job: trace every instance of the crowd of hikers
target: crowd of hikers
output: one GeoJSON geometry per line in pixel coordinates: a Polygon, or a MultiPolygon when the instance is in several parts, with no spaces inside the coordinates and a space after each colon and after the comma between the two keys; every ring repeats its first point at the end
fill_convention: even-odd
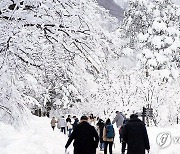
{"type": "Polygon", "coordinates": [[[65,152],[73,140],[75,142],[73,143],[74,149],[74,154],[96,154],[96,148],[100,147],[100,151],[104,151],[104,154],[110,153],[111,154],[113,153],[112,149],[114,142],[115,134],[115,130],[113,126],[115,122],[119,133],[118,135],[121,146],[120,153],[123,154],[127,151],[127,154],[145,154],[145,150],[149,152],[150,148],[148,136],[146,128],[144,122],[141,121],[136,114],[130,115],[130,118],[126,118],[120,111],[116,111],[116,115],[112,122],[109,118],[105,121],[98,117],[94,117],[92,113],[89,117],[84,115],[79,120],[75,115],[71,118],[70,114],[66,119],[62,116],[56,120],[54,116],[51,121],[51,126],[53,130],[57,127],[63,133],[68,135],[68,140],[65,146],[65,152]]]}

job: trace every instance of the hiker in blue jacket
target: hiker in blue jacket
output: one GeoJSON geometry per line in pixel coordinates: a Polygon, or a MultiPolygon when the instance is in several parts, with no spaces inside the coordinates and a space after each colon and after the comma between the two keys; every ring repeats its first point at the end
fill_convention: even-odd
{"type": "Polygon", "coordinates": [[[112,148],[114,139],[115,133],[113,126],[111,123],[110,119],[107,119],[105,123],[104,129],[103,130],[103,134],[104,148],[104,154],[107,154],[107,147],[109,144],[109,153],[112,154],[112,148]]]}

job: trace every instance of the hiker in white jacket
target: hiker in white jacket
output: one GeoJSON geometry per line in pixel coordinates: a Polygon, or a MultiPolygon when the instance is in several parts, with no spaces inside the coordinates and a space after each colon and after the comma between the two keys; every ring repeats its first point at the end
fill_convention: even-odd
{"type": "Polygon", "coordinates": [[[60,128],[61,132],[64,132],[62,133],[66,134],[66,130],[67,124],[65,119],[63,115],[62,117],[58,119],[58,128],[60,128]]]}
{"type": "Polygon", "coordinates": [[[123,125],[124,118],[122,114],[118,111],[116,111],[116,116],[112,122],[113,125],[116,121],[116,125],[118,129],[119,128],[123,125]]]}

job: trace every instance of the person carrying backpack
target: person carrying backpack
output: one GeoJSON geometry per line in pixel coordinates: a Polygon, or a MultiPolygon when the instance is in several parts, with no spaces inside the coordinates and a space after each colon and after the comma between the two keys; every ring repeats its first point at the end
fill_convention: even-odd
{"type": "Polygon", "coordinates": [[[115,132],[112,124],[111,123],[110,119],[108,118],[105,123],[104,129],[103,130],[103,134],[104,148],[104,154],[107,154],[107,148],[109,144],[109,153],[112,154],[112,148],[115,135],[115,132]]]}

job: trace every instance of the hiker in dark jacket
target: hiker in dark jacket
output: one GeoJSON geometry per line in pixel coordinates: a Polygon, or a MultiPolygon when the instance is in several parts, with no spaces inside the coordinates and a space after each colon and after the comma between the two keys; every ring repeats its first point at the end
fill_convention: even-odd
{"type": "Polygon", "coordinates": [[[132,114],[130,117],[130,119],[124,127],[123,130],[123,141],[127,143],[128,145],[128,150],[127,154],[145,154],[145,149],[149,151],[150,148],[148,136],[146,128],[144,122],[141,121],[136,114],[132,114]]]}
{"type": "Polygon", "coordinates": [[[68,115],[67,119],[66,117],[66,122],[70,122],[71,124],[71,115],[68,115]]]}
{"type": "Polygon", "coordinates": [[[125,125],[126,125],[129,120],[127,117],[123,122],[123,124],[119,130],[120,139],[120,143],[122,143],[122,146],[121,148],[122,154],[126,153],[125,152],[126,146],[126,142],[123,141],[123,129],[125,125]]]}
{"type": "Polygon", "coordinates": [[[100,141],[100,151],[103,151],[104,149],[104,144],[103,137],[103,133],[104,125],[105,125],[103,120],[101,119],[100,118],[97,124],[98,130],[100,141]]]}
{"type": "Polygon", "coordinates": [[[73,116],[74,121],[72,125],[73,127],[73,131],[74,129],[77,125],[78,125],[79,121],[77,117],[75,116],[73,116]]]}
{"type": "Polygon", "coordinates": [[[90,125],[87,121],[88,121],[88,117],[86,116],[82,116],[81,119],[80,123],[76,126],[69,138],[65,146],[66,150],[68,147],[74,139],[73,147],[74,145],[74,154],[96,154],[96,148],[98,147],[99,137],[97,133],[97,132],[94,127],[90,125]]]}

